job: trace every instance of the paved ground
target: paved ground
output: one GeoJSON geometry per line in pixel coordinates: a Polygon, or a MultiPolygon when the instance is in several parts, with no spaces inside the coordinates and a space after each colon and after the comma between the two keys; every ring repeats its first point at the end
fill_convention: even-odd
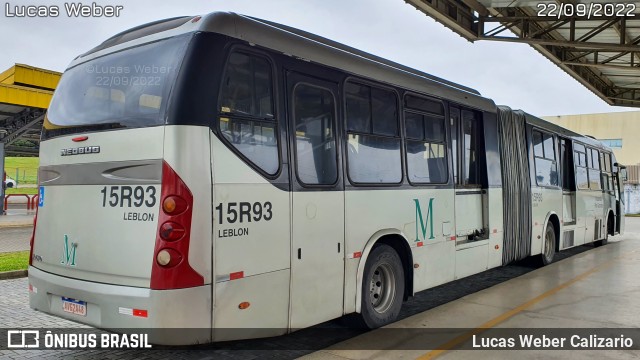
{"type": "Polygon", "coordinates": [[[22,251],[30,249],[29,243],[32,232],[32,227],[31,226],[27,227],[22,227],[0,228],[0,253],[9,252],[22,251]]]}
{"type": "MultiPolygon", "coordinates": [[[[218,346],[187,349],[177,347],[161,350],[153,350],[142,353],[133,350],[85,351],[62,351],[58,350],[40,351],[16,351],[0,350],[0,359],[37,358],[66,358],[75,359],[92,358],[135,359],[141,358],[150,359],[268,359],[276,358],[291,359],[312,353],[314,349],[319,349],[360,337],[363,331],[351,329],[344,325],[343,319],[332,321],[282,337],[226,343],[218,346]]],[[[537,269],[532,263],[527,261],[495,269],[422,292],[404,304],[400,318],[415,324],[415,317],[430,309],[447,308],[455,300],[504,282],[537,269]]],[[[84,327],[71,321],[64,320],[31,310],[28,306],[27,278],[20,279],[0,281],[0,328],[43,328],[84,327]]],[[[560,260],[587,251],[598,251],[589,246],[581,246],[560,254],[560,260]]],[[[628,219],[631,230],[640,233],[640,219],[628,219]]],[[[339,358],[345,355],[325,352],[319,354],[339,358]]],[[[7,229],[0,229],[0,237],[7,229]]],[[[397,326],[402,326],[403,321],[399,321],[397,326]]],[[[536,274],[547,267],[530,274],[536,274]]]]}
{"type": "Polygon", "coordinates": [[[634,349],[562,350],[539,349],[534,351],[494,350],[455,350],[460,348],[471,349],[472,335],[494,337],[516,337],[516,329],[525,329],[526,333],[549,334],[554,330],[557,337],[566,337],[569,344],[571,336],[578,334],[586,338],[590,336],[599,328],[599,336],[620,337],[620,332],[615,329],[625,329],[626,336],[634,336],[637,342],[640,322],[640,283],[637,278],[640,271],[640,218],[627,219],[627,228],[624,235],[611,238],[608,245],[587,251],[494,286],[394,323],[385,328],[372,331],[350,339],[305,357],[310,360],[383,359],[393,358],[420,359],[442,358],[447,359],[558,359],[638,359],[640,355],[640,344],[634,343],[634,349]],[[437,342],[425,336],[425,328],[439,328],[441,333],[435,334],[437,342]],[[424,343],[432,344],[432,351],[424,350],[424,343]],[[446,328],[451,334],[442,334],[446,328]]]}

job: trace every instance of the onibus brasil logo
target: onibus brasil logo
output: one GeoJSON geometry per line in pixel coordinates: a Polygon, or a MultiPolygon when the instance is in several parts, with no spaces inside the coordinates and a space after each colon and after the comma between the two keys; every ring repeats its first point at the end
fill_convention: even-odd
{"type": "Polygon", "coordinates": [[[429,231],[429,235],[428,239],[434,239],[433,214],[433,204],[434,198],[430,198],[426,211],[426,219],[423,218],[423,214],[422,209],[420,203],[418,199],[413,199],[415,203],[415,213],[416,233],[415,242],[423,241],[427,239],[427,231],[429,231]],[[420,239],[420,235],[422,235],[420,239]]]}
{"type": "Polygon", "coordinates": [[[75,260],[76,258],[76,250],[78,243],[74,242],[69,243],[69,238],[67,234],[65,234],[64,237],[63,255],[62,256],[61,264],[74,267],[76,266],[75,260]]]}

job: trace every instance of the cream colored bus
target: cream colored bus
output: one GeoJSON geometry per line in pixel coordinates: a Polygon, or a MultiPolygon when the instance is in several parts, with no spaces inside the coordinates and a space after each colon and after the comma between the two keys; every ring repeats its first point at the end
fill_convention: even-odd
{"type": "Polygon", "coordinates": [[[185,344],[279,335],[353,313],[370,329],[388,324],[397,317],[404,300],[422,290],[535,255],[549,264],[557,251],[591,242],[599,244],[623,229],[619,167],[611,151],[598,142],[523,113],[497,106],[474,90],[296,29],[232,13],[214,13],[203,16],[174,18],[137,27],[117,35],[74,59],[64,74],[47,113],[40,153],[40,198],[29,269],[30,307],[99,328],[200,328],[196,335],[155,338],[156,343],[185,344]]]}

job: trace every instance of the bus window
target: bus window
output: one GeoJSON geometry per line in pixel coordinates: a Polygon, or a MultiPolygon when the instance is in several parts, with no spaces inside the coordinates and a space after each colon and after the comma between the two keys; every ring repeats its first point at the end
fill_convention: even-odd
{"type": "Polygon", "coordinates": [[[449,109],[451,128],[451,142],[453,170],[454,184],[459,184],[458,169],[459,169],[458,154],[458,139],[459,135],[458,132],[458,128],[460,120],[460,109],[454,107],[450,107],[449,109]]]}
{"type": "Polygon", "coordinates": [[[441,103],[412,96],[406,96],[405,101],[405,107],[412,107],[417,110],[434,112],[439,115],[408,110],[405,111],[406,144],[408,177],[411,182],[418,183],[446,183],[448,179],[448,174],[446,152],[444,111],[441,103]]]}
{"type": "Polygon", "coordinates": [[[553,141],[553,136],[547,133],[536,130],[533,131],[534,155],[535,159],[536,181],[539,186],[558,186],[558,176],[555,152],[553,141]]]}
{"type": "Polygon", "coordinates": [[[391,91],[351,82],[347,82],[345,86],[347,131],[348,131],[348,172],[350,180],[355,183],[400,183],[402,178],[400,144],[400,138],[398,128],[398,104],[395,94],[391,91]]]}
{"type": "Polygon", "coordinates": [[[589,156],[589,188],[593,190],[601,190],[602,188],[601,179],[599,154],[598,150],[589,148],[587,149],[589,156]]]}
{"type": "Polygon", "coordinates": [[[332,93],[328,90],[305,84],[299,84],[294,91],[294,121],[295,127],[297,174],[300,181],[305,184],[312,184],[327,185],[334,184],[337,180],[337,163],[334,124],[335,118],[334,100],[332,93]]]}
{"type": "Polygon", "coordinates": [[[267,173],[273,175],[279,170],[278,146],[275,120],[272,109],[272,75],[271,66],[267,60],[259,57],[242,53],[233,53],[229,58],[226,69],[221,94],[221,113],[219,127],[223,137],[250,161],[267,173]]]}
{"type": "Polygon", "coordinates": [[[479,185],[480,181],[478,171],[478,155],[477,148],[478,146],[477,121],[473,112],[465,110],[462,110],[462,142],[464,159],[462,176],[463,174],[463,185],[479,185]]]}
{"type": "Polygon", "coordinates": [[[560,159],[561,179],[562,177],[561,185],[564,190],[571,191],[575,190],[574,180],[573,173],[573,168],[571,160],[571,147],[568,139],[559,138],[560,159]]]}
{"type": "Polygon", "coordinates": [[[589,189],[589,182],[587,172],[587,156],[585,147],[581,144],[575,143],[574,146],[574,159],[576,175],[576,185],[578,189],[589,189]]]}

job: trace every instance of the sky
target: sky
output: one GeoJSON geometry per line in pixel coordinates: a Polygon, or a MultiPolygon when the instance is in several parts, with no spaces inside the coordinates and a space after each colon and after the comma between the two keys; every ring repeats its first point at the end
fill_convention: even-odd
{"type": "Polygon", "coordinates": [[[68,17],[64,9],[65,2],[56,0],[43,0],[36,2],[21,0],[0,1],[3,7],[0,11],[0,72],[18,63],[62,72],[74,57],[94,47],[114,34],[145,23],[169,17],[204,14],[215,11],[231,11],[281,23],[301,29],[475,89],[498,104],[526,111],[537,116],[633,111],[639,109],[610,106],[528,45],[499,42],[482,41],[471,43],[401,0],[179,0],[96,0],[99,5],[123,5],[120,17],[102,18],[68,17]],[[42,5],[60,7],[59,17],[8,17],[10,13],[17,14],[16,5],[42,5]]]}

